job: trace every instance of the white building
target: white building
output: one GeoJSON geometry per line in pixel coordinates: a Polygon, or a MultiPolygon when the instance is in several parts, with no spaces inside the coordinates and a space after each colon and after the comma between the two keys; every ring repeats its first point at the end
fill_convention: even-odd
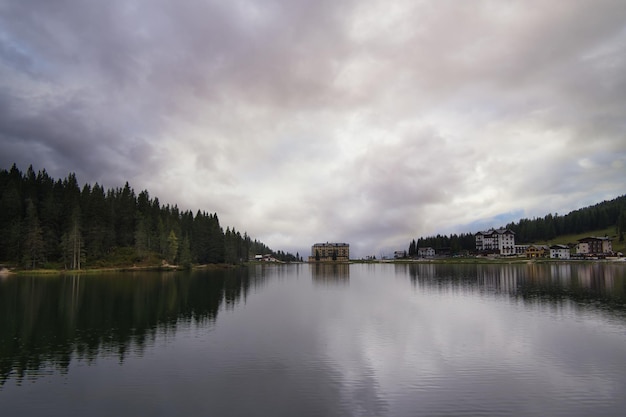
{"type": "Polygon", "coordinates": [[[515,254],[518,256],[525,256],[526,254],[526,252],[530,246],[530,245],[525,244],[527,245],[515,245],[514,248],[515,254]]]}
{"type": "Polygon", "coordinates": [[[418,248],[418,256],[421,257],[425,258],[434,257],[435,255],[435,250],[431,247],[425,247],[423,248],[418,248]]]}
{"type": "Polygon", "coordinates": [[[501,255],[515,255],[515,233],[509,229],[500,228],[496,230],[492,229],[485,231],[478,232],[475,234],[476,244],[476,250],[480,252],[493,252],[498,253],[501,255]]]}
{"type": "Polygon", "coordinates": [[[550,258],[555,259],[570,259],[570,251],[569,246],[565,245],[557,244],[558,245],[554,245],[550,246],[550,258]]]}

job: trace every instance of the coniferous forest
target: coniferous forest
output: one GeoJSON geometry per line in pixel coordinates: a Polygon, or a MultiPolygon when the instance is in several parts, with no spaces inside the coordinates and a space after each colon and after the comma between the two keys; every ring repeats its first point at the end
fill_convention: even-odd
{"type": "Polygon", "coordinates": [[[80,186],[74,173],[70,173],[64,180],[51,178],[45,170],[35,173],[31,165],[24,174],[14,164],[10,170],[0,169],[0,261],[28,268],[51,268],[82,269],[86,267],[118,266],[125,263],[139,264],[156,260],[188,267],[193,264],[242,263],[255,254],[271,254],[279,260],[294,261],[297,257],[281,251],[275,252],[262,243],[229,227],[223,230],[216,213],[181,211],[177,206],[161,205],[158,198],[151,198],[147,190],[136,193],[127,183],[121,188],[105,189],[97,183],[80,186]]]}
{"type": "MultiPolygon", "coordinates": [[[[515,242],[521,244],[527,244],[539,241],[549,241],[561,235],[577,234],[611,227],[615,227],[615,232],[620,242],[623,242],[626,234],[626,194],[612,200],[606,201],[584,208],[573,211],[565,215],[549,214],[541,218],[529,219],[525,218],[503,226],[515,232],[515,242]]],[[[460,233],[462,234],[440,235],[420,238],[409,243],[408,256],[416,256],[418,247],[432,247],[437,251],[446,250],[452,253],[458,253],[464,251],[473,251],[475,247],[475,235],[471,233],[460,233]]]]}

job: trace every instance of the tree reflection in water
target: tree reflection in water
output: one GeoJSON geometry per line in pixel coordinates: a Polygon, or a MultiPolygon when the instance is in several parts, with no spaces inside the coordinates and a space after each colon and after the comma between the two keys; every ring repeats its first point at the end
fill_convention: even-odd
{"type": "Polygon", "coordinates": [[[153,341],[158,333],[173,333],[180,323],[210,324],[215,321],[221,308],[237,304],[262,277],[251,279],[246,269],[185,273],[123,273],[100,275],[81,275],[13,277],[0,281],[0,386],[9,378],[15,378],[19,382],[26,378],[36,378],[44,368],[54,369],[64,374],[73,358],[89,362],[102,355],[117,356],[122,363],[129,350],[141,354],[148,341],[153,341]]]}

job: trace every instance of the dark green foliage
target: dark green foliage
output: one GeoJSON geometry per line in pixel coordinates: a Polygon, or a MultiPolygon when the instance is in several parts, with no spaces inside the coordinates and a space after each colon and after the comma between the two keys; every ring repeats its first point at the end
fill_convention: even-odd
{"type": "Polygon", "coordinates": [[[179,244],[178,239],[176,235],[172,229],[168,237],[168,245],[166,257],[167,261],[171,264],[174,264],[177,260],[179,244]]]}
{"type": "Polygon", "coordinates": [[[179,249],[179,256],[178,264],[185,268],[190,268],[192,263],[191,253],[189,240],[186,234],[179,249]]]}
{"type": "Polygon", "coordinates": [[[505,226],[516,233],[516,242],[523,243],[529,243],[537,241],[545,241],[553,239],[557,235],[586,233],[584,232],[611,227],[615,227],[618,235],[626,226],[626,194],[609,201],[604,201],[595,205],[573,211],[563,216],[548,214],[542,218],[528,219],[522,219],[517,223],[511,223],[505,226]]]}
{"type": "Polygon", "coordinates": [[[137,195],[127,182],[124,187],[106,190],[97,183],[92,186],[87,184],[81,189],[75,175],[70,173],[65,179],[55,181],[43,170],[36,174],[31,165],[23,175],[14,164],[10,170],[0,169],[0,261],[23,265],[32,268],[41,266],[45,263],[63,265],[69,269],[79,269],[85,265],[98,266],[119,261],[133,263],[156,257],[188,267],[195,263],[242,263],[256,254],[270,254],[282,261],[297,260],[295,256],[281,252],[276,253],[263,244],[231,228],[223,231],[216,213],[210,214],[199,210],[195,216],[190,211],[180,212],[177,206],[161,205],[157,198],[152,199],[146,189],[137,195]]]}
{"type": "Polygon", "coordinates": [[[22,246],[24,250],[23,255],[23,265],[29,268],[33,269],[41,264],[45,261],[43,236],[37,215],[35,206],[30,197],[27,201],[27,206],[24,231],[23,237],[24,241],[22,246]]]}
{"type": "Polygon", "coordinates": [[[84,265],[85,261],[84,240],[81,225],[81,216],[79,206],[75,206],[72,212],[69,225],[67,230],[63,233],[61,242],[63,261],[66,269],[81,269],[81,265],[84,265]]]}
{"type": "Polygon", "coordinates": [[[456,233],[449,236],[439,234],[435,236],[425,237],[420,237],[417,241],[413,240],[410,242],[407,254],[410,258],[418,255],[418,249],[421,248],[430,247],[434,248],[436,252],[441,253],[442,251],[454,254],[469,250],[473,250],[475,247],[475,238],[473,234],[469,233],[462,233],[458,235],[456,233]]]}
{"type": "Polygon", "coordinates": [[[290,253],[282,251],[276,251],[278,252],[273,252],[274,257],[279,260],[285,262],[296,262],[300,260],[298,257],[290,253]]]}
{"type": "Polygon", "coordinates": [[[417,256],[417,245],[415,240],[413,239],[410,243],[409,245],[408,256],[411,257],[417,256]]]}
{"type": "Polygon", "coordinates": [[[624,241],[624,233],[626,233],[626,207],[621,210],[618,222],[619,241],[622,242],[624,241]]]}

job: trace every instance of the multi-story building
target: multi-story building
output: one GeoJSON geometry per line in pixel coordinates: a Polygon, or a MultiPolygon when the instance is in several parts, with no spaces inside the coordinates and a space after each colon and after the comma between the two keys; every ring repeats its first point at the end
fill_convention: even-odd
{"type": "Polygon", "coordinates": [[[317,243],[312,246],[311,255],[309,258],[309,262],[322,261],[349,261],[349,244],[345,243],[328,243],[317,243]]]}
{"type": "Polygon", "coordinates": [[[570,250],[569,246],[560,244],[558,244],[550,246],[550,258],[555,259],[570,259],[570,250]]]}
{"type": "Polygon", "coordinates": [[[612,240],[608,237],[587,237],[579,240],[576,249],[577,254],[591,255],[596,254],[609,254],[613,252],[612,245],[612,240]]]}
{"type": "Polygon", "coordinates": [[[515,255],[515,233],[509,229],[499,228],[501,229],[491,229],[487,231],[483,231],[475,233],[476,245],[476,250],[479,252],[485,252],[498,253],[501,255],[515,255]]]}
{"type": "Polygon", "coordinates": [[[515,245],[514,248],[515,254],[518,256],[526,256],[526,252],[530,245],[526,245],[528,244],[524,245],[515,245]]]}
{"type": "Polygon", "coordinates": [[[418,256],[424,258],[430,258],[435,256],[435,250],[431,247],[425,247],[421,248],[418,248],[418,256]]]}

